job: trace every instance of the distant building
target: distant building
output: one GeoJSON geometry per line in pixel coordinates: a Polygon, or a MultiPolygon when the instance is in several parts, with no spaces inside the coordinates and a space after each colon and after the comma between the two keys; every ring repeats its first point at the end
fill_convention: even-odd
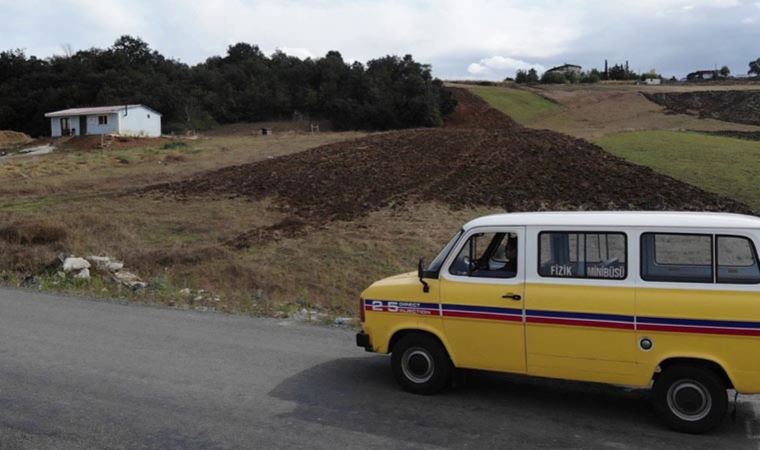
{"type": "Polygon", "coordinates": [[[711,80],[716,79],[721,77],[719,70],[698,70],[687,75],[687,80],[691,81],[704,80],[711,80]]]}
{"type": "Polygon", "coordinates": [[[99,107],[76,108],[46,113],[45,117],[51,119],[51,133],[52,137],[91,135],[114,134],[134,136],[157,137],[161,136],[161,113],[142,105],[119,105],[99,107]]]}
{"type": "Polygon", "coordinates": [[[662,81],[661,78],[647,78],[643,80],[643,83],[647,85],[660,85],[662,81]]]}
{"type": "Polygon", "coordinates": [[[580,75],[582,70],[582,66],[570,64],[565,64],[560,66],[554,67],[548,70],[547,69],[547,73],[554,72],[560,72],[565,74],[574,73],[580,75]]]}

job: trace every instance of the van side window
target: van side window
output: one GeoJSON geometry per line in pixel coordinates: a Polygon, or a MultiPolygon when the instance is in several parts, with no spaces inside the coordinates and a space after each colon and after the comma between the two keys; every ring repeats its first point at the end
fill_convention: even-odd
{"type": "Polygon", "coordinates": [[[599,233],[595,232],[540,232],[539,237],[539,265],[538,272],[541,277],[605,279],[620,280],[627,278],[627,243],[625,234],[608,232],[599,233]]]}
{"type": "Polygon", "coordinates": [[[451,265],[449,270],[452,275],[488,278],[513,278],[517,276],[518,241],[516,233],[492,233],[478,233],[471,236],[465,244],[451,265]]]}
{"type": "Polygon", "coordinates": [[[713,283],[713,265],[712,236],[699,234],[649,233],[644,233],[641,237],[641,278],[647,281],[674,282],[713,283]]]}
{"type": "Polygon", "coordinates": [[[747,237],[731,236],[718,236],[716,249],[717,251],[717,283],[744,284],[756,284],[760,283],[760,268],[758,267],[757,254],[754,244],[747,237]]]}

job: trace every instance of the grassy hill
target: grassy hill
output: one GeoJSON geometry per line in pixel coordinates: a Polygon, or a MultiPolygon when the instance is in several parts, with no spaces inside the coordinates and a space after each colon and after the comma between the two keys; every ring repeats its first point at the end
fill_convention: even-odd
{"type": "Polygon", "coordinates": [[[521,89],[490,86],[471,86],[470,91],[478,95],[484,99],[495,108],[511,117],[519,123],[523,125],[530,126],[539,117],[551,113],[555,113],[560,109],[559,105],[529,91],[521,89]]]}
{"type": "Polygon", "coordinates": [[[643,131],[616,134],[599,138],[596,143],[611,153],[636,163],[651,167],[660,172],[710,191],[722,194],[746,203],[760,212],[760,191],[757,187],[757,183],[760,178],[760,142],[733,138],[706,135],[702,133],[666,131],[643,131]]]}

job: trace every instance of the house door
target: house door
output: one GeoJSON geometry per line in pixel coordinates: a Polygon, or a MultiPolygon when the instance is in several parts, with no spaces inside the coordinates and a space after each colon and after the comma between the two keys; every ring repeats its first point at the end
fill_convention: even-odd
{"type": "Polygon", "coordinates": [[[87,133],[87,116],[80,116],[79,119],[79,125],[80,135],[86,135],[87,133]]]}
{"type": "Polygon", "coordinates": [[[60,127],[61,135],[64,136],[68,136],[70,133],[70,129],[69,118],[61,118],[60,121],[60,127]]]}

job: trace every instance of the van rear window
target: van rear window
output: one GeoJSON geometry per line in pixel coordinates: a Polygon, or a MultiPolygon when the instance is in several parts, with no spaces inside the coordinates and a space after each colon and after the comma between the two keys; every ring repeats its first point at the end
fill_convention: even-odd
{"type": "Polygon", "coordinates": [[[627,243],[625,233],[600,232],[540,232],[539,237],[539,263],[538,272],[541,277],[560,278],[581,278],[621,280],[627,278],[627,243]]]}
{"type": "Polygon", "coordinates": [[[737,236],[717,236],[717,283],[742,284],[756,284],[760,283],[760,270],[758,264],[755,246],[748,238],[737,236]]]}
{"type": "Polygon", "coordinates": [[[709,283],[713,283],[713,266],[712,235],[693,234],[657,233],[644,233],[641,237],[641,278],[647,281],[709,283]]]}

